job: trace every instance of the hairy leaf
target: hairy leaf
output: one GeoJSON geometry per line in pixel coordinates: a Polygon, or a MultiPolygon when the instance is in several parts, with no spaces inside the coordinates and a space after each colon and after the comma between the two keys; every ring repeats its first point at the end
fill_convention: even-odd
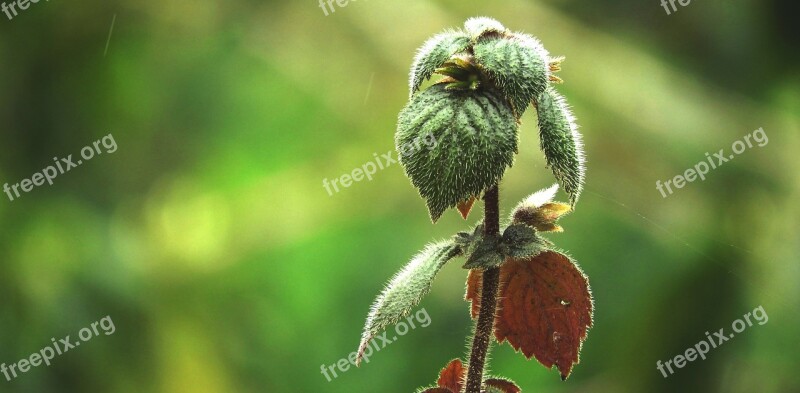
{"type": "Polygon", "coordinates": [[[446,31],[435,36],[426,41],[419,49],[416,55],[411,68],[409,79],[409,96],[413,95],[420,87],[425,79],[429,79],[433,74],[436,69],[442,65],[452,56],[467,49],[470,44],[470,36],[462,32],[450,31],[446,31]]]}
{"type": "Polygon", "coordinates": [[[490,378],[484,381],[487,393],[520,393],[521,389],[512,381],[506,379],[500,378],[490,378]]]}
{"type": "MultiPolygon", "coordinates": [[[[527,208],[532,208],[534,209],[539,207],[546,203],[550,202],[554,199],[559,187],[558,184],[554,184],[548,188],[537,191],[524,199],[515,207],[514,211],[516,211],[527,208]]],[[[512,215],[513,218],[513,212],[512,215]]]]}
{"type": "Polygon", "coordinates": [[[462,217],[466,220],[476,200],[477,199],[473,196],[468,199],[464,201],[459,202],[457,206],[458,209],[462,217]]]}
{"type": "Polygon", "coordinates": [[[472,320],[478,317],[480,309],[480,303],[482,288],[482,271],[473,269],[469,271],[466,286],[465,300],[469,301],[471,306],[470,308],[472,320]]]}
{"type": "Polygon", "coordinates": [[[395,140],[400,156],[400,161],[412,183],[426,201],[432,220],[437,221],[444,211],[498,183],[507,168],[513,164],[514,154],[517,150],[517,137],[518,123],[511,109],[496,91],[483,89],[472,90],[447,89],[442,85],[434,85],[413,97],[405,108],[400,112],[395,140]],[[437,142],[429,149],[408,149],[423,137],[437,142]]]}
{"type": "Polygon", "coordinates": [[[462,248],[450,241],[427,246],[423,251],[419,253],[398,273],[393,277],[372,306],[366,322],[361,342],[358,349],[357,364],[359,363],[369,342],[377,334],[391,324],[395,323],[408,314],[412,309],[430,289],[433,280],[438,272],[447,261],[460,254],[462,248]]]}
{"type": "Polygon", "coordinates": [[[500,252],[506,257],[521,258],[534,256],[546,249],[548,242],[538,236],[535,229],[524,224],[511,224],[504,232],[502,236],[500,252]]]}
{"type": "Polygon", "coordinates": [[[533,256],[545,250],[550,244],[547,240],[538,236],[535,229],[524,224],[516,223],[506,228],[501,236],[485,236],[482,225],[477,226],[471,235],[466,233],[460,233],[455,241],[462,246],[463,254],[467,256],[467,260],[462,268],[469,269],[485,269],[500,265],[506,261],[507,257],[519,258],[533,256]]]}
{"type": "MultiPolygon", "coordinates": [[[[460,393],[464,387],[466,377],[467,369],[460,359],[453,359],[445,368],[441,370],[440,375],[437,381],[437,386],[433,387],[425,388],[418,393],[460,393]]],[[[512,381],[502,378],[493,377],[484,380],[485,393],[521,393],[520,388],[512,381]]]]}
{"type": "Polygon", "coordinates": [[[466,369],[460,359],[454,359],[441,371],[440,376],[437,382],[438,386],[449,389],[454,392],[460,392],[464,382],[464,378],[466,373],[466,369]]]}
{"type": "Polygon", "coordinates": [[[508,34],[508,30],[498,21],[494,19],[486,17],[475,17],[467,19],[464,26],[467,32],[471,36],[473,40],[475,40],[485,35],[494,33],[495,34],[503,35],[508,34]]]}
{"type": "Polygon", "coordinates": [[[459,359],[454,359],[443,369],[441,371],[437,382],[437,386],[423,390],[419,393],[461,393],[466,375],[466,369],[461,360],[459,359]]]}
{"type": "Polygon", "coordinates": [[[512,103],[518,117],[522,115],[535,98],[544,92],[548,83],[549,69],[547,64],[548,54],[536,38],[517,34],[508,38],[498,38],[490,36],[479,39],[473,48],[475,58],[489,77],[505,96],[512,103]]]}
{"type": "MultiPolygon", "coordinates": [[[[592,325],[593,304],[587,278],[569,257],[554,251],[545,251],[532,258],[512,259],[502,265],[500,273],[499,308],[495,321],[495,336],[498,342],[508,341],[513,348],[521,351],[529,359],[534,356],[540,363],[549,368],[555,364],[564,380],[568,377],[574,364],[579,363],[579,352],[588,330],[592,325]]],[[[481,275],[471,273],[468,282],[467,299],[471,301],[473,318],[479,313],[481,275]]]]}
{"type": "Polygon", "coordinates": [[[545,92],[538,96],[537,105],[541,147],[545,155],[546,161],[553,172],[556,179],[563,189],[569,196],[570,204],[574,207],[582,190],[584,179],[584,157],[582,141],[574,118],[562,96],[557,93],[551,86],[545,92]]]}
{"type": "Polygon", "coordinates": [[[500,238],[497,236],[481,236],[478,240],[474,242],[472,246],[468,248],[468,258],[466,262],[462,267],[466,269],[474,269],[479,268],[484,269],[494,267],[503,263],[504,257],[500,251],[500,238]]]}
{"type": "Polygon", "coordinates": [[[550,188],[538,191],[520,202],[511,214],[512,223],[522,223],[543,232],[562,232],[564,228],[554,223],[561,217],[571,211],[571,206],[560,202],[551,202],[558,188],[558,184],[554,184],[550,188]]]}

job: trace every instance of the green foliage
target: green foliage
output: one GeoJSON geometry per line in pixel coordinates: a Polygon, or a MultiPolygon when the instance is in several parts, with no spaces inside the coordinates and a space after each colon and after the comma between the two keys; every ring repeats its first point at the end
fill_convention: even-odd
{"type": "Polygon", "coordinates": [[[522,258],[534,256],[546,249],[549,244],[546,240],[538,236],[536,229],[524,224],[512,224],[504,231],[500,245],[500,251],[505,257],[522,258]]]}
{"type": "Polygon", "coordinates": [[[419,88],[425,79],[429,79],[437,68],[441,66],[452,56],[467,49],[470,43],[470,37],[461,32],[449,31],[439,34],[426,41],[418,51],[411,68],[409,80],[409,95],[413,95],[419,88]]]}
{"type": "Polygon", "coordinates": [[[517,147],[517,135],[518,123],[510,107],[498,92],[486,89],[472,90],[448,89],[440,83],[414,96],[406,107],[400,112],[396,137],[396,143],[400,156],[400,161],[411,181],[426,201],[433,221],[437,220],[445,210],[473,196],[479,195],[487,188],[499,182],[508,166],[512,165],[517,147]],[[437,141],[432,148],[407,151],[406,146],[411,146],[421,138],[430,138],[437,141]]]}
{"type": "Polygon", "coordinates": [[[549,73],[547,52],[537,40],[530,36],[518,35],[508,38],[499,38],[490,35],[478,40],[473,49],[475,58],[495,84],[513,105],[517,115],[521,116],[534,99],[544,91],[547,85],[549,73]]]}
{"type": "MultiPolygon", "coordinates": [[[[499,235],[498,197],[485,198],[486,219],[495,233],[484,234],[484,224],[477,225],[471,232],[461,232],[448,242],[428,247],[392,280],[374,304],[367,320],[358,355],[359,360],[369,342],[377,333],[409,312],[429,289],[436,274],[445,262],[457,255],[465,255],[467,260],[463,267],[467,269],[501,268],[496,272],[504,277],[538,261],[553,244],[537,235],[539,231],[562,231],[555,221],[576,203],[583,183],[583,154],[577,127],[563,99],[548,84],[562,81],[551,73],[559,70],[561,58],[551,59],[539,41],[528,35],[512,33],[497,21],[489,18],[473,18],[466,21],[464,31],[447,31],[428,40],[418,52],[410,73],[410,100],[399,114],[395,142],[405,172],[426,202],[432,220],[436,222],[447,209],[457,206],[465,218],[474,200],[499,183],[507,167],[511,166],[517,151],[519,119],[532,102],[537,106],[542,150],[558,182],[568,194],[572,206],[551,201],[558,187],[543,190],[522,202],[512,214],[512,223],[499,235]],[[429,79],[435,72],[444,77],[429,88],[417,94],[423,80],[429,79]],[[413,149],[421,139],[433,141],[429,149],[413,149]]],[[[477,393],[481,386],[485,355],[475,360],[473,370],[482,370],[463,378],[460,362],[451,363],[442,373],[438,385],[423,392],[460,392],[464,381],[469,393],[477,393]]],[[[473,345],[485,345],[492,328],[491,319],[497,317],[493,309],[479,317],[473,345]]],[[[519,388],[510,381],[496,379],[491,383],[484,383],[486,391],[496,393],[519,393],[519,388]]],[[[468,280],[468,297],[473,300],[473,316],[483,276],[472,271],[468,280]]],[[[533,307],[523,292],[514,307],[533,307]]],[[[487,281],[485,290],[497,286],[497,275],[490,275],[495,282],[487,281]]],[[[523,343],[529,343],[530,333],[519,333],[523,343]]],[[[516,291],[528,289],[517,284],[516,291]]],[[[487,348],[474,347],[485,354],[487,348]]],[[[507,308],[504,316],[515,311],[507,308]]],[[[572,349],[566,345],[561,352],[572,349]]],[[[522,275],[531,273],[523,269],[522,275]]]]}
{"type": "Polygon", "coordinates": [[[581,191],[584,175],[582,146],[574,119],[562,97],[549,86],[549,81],[561,81],[551,73],[559,70],[561,58],[552,58],[536,38],[520,33],[512,33],[495,19],[481,17],[466,20],[465,31],[447,31],[430,38],[418,51],[410,73],[410,100],[399,116],[396,141],[399,150],[422,137],[430,136],[439,142],[433,151],[401,152],[401,161],[409,177],[427,203],[432,220],[436,222],[445,210],[480,194],[501,179],[506,167],[511,166],[517,147],[518,120],[530,104],[535,103],[538,109],[541,148],[557,180],[568,194],[571,205],[575,205],[581,191]],[[416,96],[423,80],[430,78],[435,72],[445,77],[435,85],[416,96]]]}
{"type": "Polygon", "coordinates": [[[451,240],[430,245],[418,254],[398,273],[393,277],[371,307],[359,347],[358,356],[359,361],[371,339],[377,334],[388,326],[397,322],[411,311],[428,292],[436,275],[446,262],[461,253],[461,248],[451,240]]]}
{"type": "Polygon", "coordinates": [[[482,236],[475,236],[475,241],[470,248],[470,252],[467,261],[463,266],[465,269],[482,268],[488,268],[498,266],[503,263],[504,257],[500,251],[500,238],[497,236],[482,236]]]}
{"type": "Polygon", "coordinates": [[[537,107],[539,123],[541,148],[544,152],[547,163],[553,172],[556,179],[568,195],[572,206],[576,203],[582,190],[584,179],[584,158],[582,142],[574,118],[562,96],[557,93],[551,86],[537,98],[537,107]]]}
{"type": "Polygon", "coordinates": [[[483,230],[483,225],[476,226],[471,234],[462,232],[457,235],[456,242],[463,250],[463,254],[468,258],[463,267],[467,269],[479,268],[483,269],[498,266],[505,262],[507,258],[521,258],[534,256],[547,249],[550,244],[547,240],[538,236],[535,229],[524,224],[512,224],[504,230],[502,236],[492,236],[486,237],[483,230]]]}
{"type": "Polygon", "coordinates": [[[465,29],[474,41],[483,36],[493,33],[500,35],[507,35],[509,32],[500,22],[494,19],[486,17],[475,17],[467,20],[464,25],[465,29]]]}

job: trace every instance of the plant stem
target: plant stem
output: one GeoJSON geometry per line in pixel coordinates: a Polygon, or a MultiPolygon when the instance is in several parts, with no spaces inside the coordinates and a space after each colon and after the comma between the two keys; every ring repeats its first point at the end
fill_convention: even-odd
{"type": "MultiPolygon", "coordinates": [[[[484,270],[482,277],[482,289],[479,315],[476,323],[469,361],[465,393],[481,393],[483,374],[494,328],[494,324],[499,284],[500,271],[498,266],[484,270]]],[[[484,224],[484,233],[486,237],[493,236],[499,236],[499,195],[498,186],[496,185],[486,191],[484,198],[484,209],[485,213],[484,224]]]]}

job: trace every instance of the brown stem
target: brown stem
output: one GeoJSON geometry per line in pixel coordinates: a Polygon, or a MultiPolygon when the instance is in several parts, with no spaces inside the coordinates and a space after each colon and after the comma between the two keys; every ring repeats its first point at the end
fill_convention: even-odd
{"type": "MultiPolygon", "coordinates": [[[[469,361],[465,393],[481,393],[484,370],[493,332],[498,293],[500,272],[499,268],[495,267],[484,271],[482,277],[482,289],[479,315],[476,323],[469,361]]],[[[485,236],[499,236],[499,194],[498,187],[494,186],[485,193],[484,197],[485,213],[484,224],[485,236]]]]}

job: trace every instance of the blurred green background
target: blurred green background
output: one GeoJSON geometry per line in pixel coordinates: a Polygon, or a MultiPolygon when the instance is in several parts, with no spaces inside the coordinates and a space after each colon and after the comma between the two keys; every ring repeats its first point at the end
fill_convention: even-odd
{"type": "MultiPolygon", "coordinates": [[[[492,351],[492,371],[513,379],[527,392],[800,392],[799,242],[800,194],[800,41],[795,17],[783,1],[693,2],[668,16],[658,1],[355,1],[327,16],[315,1],[92,2],[39,1],[10,21],[0,13],[0,182],[14,184],[111,132],[119,150],[97,157],[16,200],[0,199],[0,362],[15,362],[107,315],[115,321],[116,333],[99,337],[9,382],[0,376],[0,392],[407,392],[432,383],[448,359],[463,357],[472,326],[463,296],[466,273],[457,261],[445,267],[421,306],[432,319],[372,356],[369,363],[328,381],[319,370],[355,351],[369,306],[391,275],[430,240],[441,239],[474,224],[482,208],[466,222],[453,210],[432,226],[422,201],[397,164],[330,196],[322,186],[323,179],[334,179],[393,149],[396,115],[407,100],[407,72],[416,48],[429,36],[479,14],[494,17],[511,29],[536,35],[553,55],[565,55],[560,91],[568,98],[581,125],[589,163],[586,189],[576,212],[560,221],[567,231],[549,238],[571,253],[589,276],[595,299],[595,321],[573,374],[567,382],[503,344],[492,351]],[[760,305],[769,314],[768,324],[756,325],[666,379],[655,369],[656,360],[666,361],[760,305]],[[665,199],[655,189],[656,180],[666,181],[761,126],[770,143],[753,148],[665,199]]],[[[501,205],[505,213],[523,197],[554,182],[538,148],[535,114],[530,110],[523,119],[520,155],[501,186],[501,205]]]]}

